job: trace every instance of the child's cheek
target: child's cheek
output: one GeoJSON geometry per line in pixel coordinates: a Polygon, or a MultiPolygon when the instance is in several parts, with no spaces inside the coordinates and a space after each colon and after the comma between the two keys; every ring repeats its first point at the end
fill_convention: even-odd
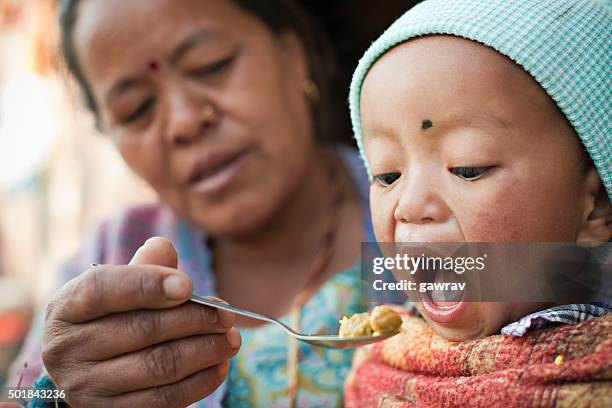
{"type": "Polygon", "coordinates": [[[381,192],[377,186],[372,186],[370,190],[370,202],[373,226],[374,231],[378,242],[394,242],[395,220],[394,221],[395,200],[392,195],[381,192]]]}
{"type": "Polygon", "coordinates": [[[518,241],[525,237],[526,231],[528,205],[514,189],[503,190],[501,189],[486,195],[477,201],[471,201],[461,208],[461,215],[455,213],[466,241],[470,242],[497,242],[518,241]]]}

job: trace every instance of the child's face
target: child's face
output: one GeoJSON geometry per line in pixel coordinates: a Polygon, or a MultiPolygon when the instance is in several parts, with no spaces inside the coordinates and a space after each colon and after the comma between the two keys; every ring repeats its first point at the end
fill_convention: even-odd
{"type": "MultiPolygon", "coordinates": [[[[577,241],[582,224],[590,211],[587,188],[593,175],[584,164],[578,139],[552,100],[526,72],[500,54],[475,42],[448,36],[434,36],[416,39],[396,47],[384,55],[372,68],[364,81],[361,97],[362,127],[366,154],[374,178],[370,195],[375,232],[379,242],[494,242],[525,241],[530,242],[577,241]]],[[[497,332],[501,326],[545,305],[500,303],[465,303],[451,319],[441,319],[418,304],[421,311],[438,332],[447,338],[455,340],[484,336],[497,332]]]]}

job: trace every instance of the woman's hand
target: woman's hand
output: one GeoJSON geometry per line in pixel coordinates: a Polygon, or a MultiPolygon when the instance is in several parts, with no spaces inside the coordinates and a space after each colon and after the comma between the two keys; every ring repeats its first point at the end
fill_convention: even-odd
{"type": "Polygon", "coordinates": [[[229,366],[228,359],[238,352],[241,341],[239,333],[233,328],[234,314],[185,301],[192,293],[192,281],[184,274],[176,270],[177,255],[170,242],[158,237],[147,241],[137,252],[128,266],[97,266],[64,285],[47,307],[43,347],[43,360],[47,371],[58,388],[66,391],[66,400],[73,407],[184,407],[211,394],[226,378],[229,366]]]}

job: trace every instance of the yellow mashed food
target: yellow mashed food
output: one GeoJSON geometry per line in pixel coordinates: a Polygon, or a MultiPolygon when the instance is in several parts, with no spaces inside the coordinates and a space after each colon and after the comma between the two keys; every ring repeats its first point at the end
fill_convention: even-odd
{"type": "Polygon", "coordinates": [[[388,306],[377,306],[369,313],[361,313],[353,315],[349,318],[345,316],[340,321],[339,337],[353,337],[374,335],[375,336],[391,333],[397,331],[401,327],[402,321],[400,315],[388,306]]]}

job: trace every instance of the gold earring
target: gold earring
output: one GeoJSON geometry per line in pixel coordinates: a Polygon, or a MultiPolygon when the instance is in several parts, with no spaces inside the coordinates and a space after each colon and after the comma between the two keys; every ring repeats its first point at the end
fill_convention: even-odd
{"type": "Polygon", "coordinates": [[[315,82],[310,79],[308,79],[303,85],[303,90],[306,96],[309,100],[313,106],[315,106],[319,103],[320,99],[320,91],[318,87],[315,82]]]}

